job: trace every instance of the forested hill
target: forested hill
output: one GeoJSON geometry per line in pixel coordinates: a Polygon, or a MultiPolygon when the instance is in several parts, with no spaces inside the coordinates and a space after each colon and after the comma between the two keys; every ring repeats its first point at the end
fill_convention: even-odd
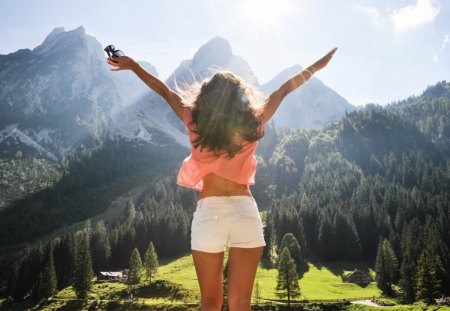
{"type": "Polygon", "coordinates": [[[267,190],[259,194],[267,199],[276,198],[271,207],[269,233],[277,245],[285,232],[292,232],[303,245],[306,254],[312,258],[331,260],[378,259],[394,253],[396,262],[392,283],[400,284],[407,301],[413,301],[418,269],[427,269],[435,276],[440,292],[450,292],[450,270],[450,161],[449,157],[450,119],[450,84],[442,82],[429,88],[420,96],[386,107],[368,106],[364,110],[347,114],[342,120],[319,131],[294,130],[283,136],[274,153],[264,159],[263,170],[259,170],[259,182],[267,183],[267,190]],[[428,262],[428,266],[420,266],[421,262],[428,262]],[[380,241],[387,240],[382,248],[380,241]]]}
{"type": "Polygon", "coordinates": [[[444,81],[428,87],[420,97],[411,97],[403,101],[388,106],[386,110],[395,114],[413,124],[422,132],[428,136],[441,150],[449,154],[450,150],[450,130],[449,121],[450,117],[449,112],[450,84],[444,81]]]}
{"type": "MultiPolygon", "coordinates": [[[[279,246],[284,233],[293,233],[300,243],[302,255],[311,260],[351,260],[367,259],[377,262],[377,267],[389,267],[387,278],[378,281],[383,290],[389,294],[392,284],[399,284],[405,301],[413,301],[416,297],[416,284],[426,278],[431,279],[433,292],[450,294],[450,194],[450,162],[449,158],[450,118],[450,84],[443,82],[429,88],[421,95],[384,107],[370,105],[364,109],[347,114],[339,121],[320,130],[278,129],[272,124],[267,125],[265,135],[258,148],[258,165],[255,186],[251,189],[261,210],[267,210],[265,238],[268,245],[279,246]]],[[[148,242],[152,240],[160,257],[179,255],[189,249],[189,225],[196,198],[192,191],[176,186],[174,165],[168,165],[163,173],[166,177],[148,186],[135,200],[131,200],[125,212],[112,221],[94,224],[95,230],[87,230],[92,243],[92,261],[95,271],[104,267],[116,269],[125,268],[135,246],[143,253],[148,242]],[[110,249],[110,258],[100,256],[102,248],[97,244],[100,235],[110,249]]],[[[74,268],[66,263],[72,262],[78,236],[71,233],[49,244],[26,252],[5,274],[2,293],[21,299],[32,291],[52,253],[60,289],[70,284],[74,268]]],[[[72,166],[71,174],[82,168],[84,180],[90,176],[89,170],[95,170],[100,186],[108,177],[106,169],[111,169],[110,164],[94,165],[105,154],[100,153],[72,166]]],[[[122,177],[130,165],[137,173],[140,169],[128,161],[120,162],[122,167],[116,175],[122,177]]],[[[181,160],[182,152],[173,150],[172,164],[181,160]]],[[[160,160],[169,149],[154,154],[160,160]]],[[[27,223],[27,215],[19,214],[23,219],[18,223],[27,223]]],[[[65,186],[69,185],[70,177],[65,177],[65,186]]],[[[115,161],[121,158],[117,155],[109,157],[115,161]]],[[[144,150],[141,156],[154,150],[144,150]]],[[[269,256],[269,246],[263,255],[269,256]]],[[[57,191],[71,191],[68,187],[57,191]]],[[[45,212],[45,204],[38,209],[45,212]]],[[[146,160],[138,165],[149,164],[146,160]]]]}

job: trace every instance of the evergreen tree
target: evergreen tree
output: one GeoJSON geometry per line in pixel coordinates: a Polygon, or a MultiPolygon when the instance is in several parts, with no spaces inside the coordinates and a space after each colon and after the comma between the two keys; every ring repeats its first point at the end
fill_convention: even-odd
{"type": "Polygon", "coordinates": [[[429,304],[434,303],[434,299],[438,297],[439,292],[441,284],[438,275],[440,269],[442,269],[440,261],[438,257],[429,254],[427,250],[424,250],[421,254],[419,258],[417,269],[416,278],[416,300],[423,300],[429,304]]]}
{"type": "Polygon", "coordinates": [[[42,272],[40,272],[33,285],[30,292],[30,297],[32,301],[37,302],[40,300],[40,289],[42,278],[42,272]]]}
{"type": "Polygon", "coordinates": [[[155,274],[157,270],[159,265],[158,262],[157,254],[153,245],[152,241],[150,241],[150,242],[144,256],[144,266],[146,273],[146,274],[149,279],[149,280],[151,284],[151,279],[153,274],[155,274]]]}
{"type": "Polygon", "coordinates": [[[303,258],[300,246],[297,240],[293,234],[291,233],[286,233],[283,237],[281,244],[279,249],[282,250],[285,246],[289,249],[291,256],[293,259],[295,263],[297,268],[297,272],[301,275],[305,272],[307,267],[306,263],[303,258]]]}
{"type": "Polygon", "coordinates": [[[56,273],[56,277],[58,282],[57,287],[58,289],[62,289],[66,287],[72,283],[73,276],[74,272],[74,264],[75,238],[73,234],[68,234],[61,239],[58,238],[54,240],[54,261],[56,273]]]}
{"type": "Polygon", "coordinates": [[[83,230],[77,232],[75,238],[74,263],[74,267],[73,286],[77,296],[80,299],[86,299],[88,293],[91,288],[93,273],[92,268],[91,251],[90,253],[89,237],[87,231],[83,230]]]}
{"type": "Polygon", "coordinates": [[[11,288],[11,296],[13,297],[14,301],[18,301],[22,300],[25,295],[28,289],[24,287],[27,286],[28,288],[28,284],[23,284],[27,270],[28,262],[27,257],[25,254],[18,262],[17,278],[14,282],[14,287],[11,288]]]}
{"type": "Polygon", "coordinates": [[[16,284],[12,292],[12,296],[15,301],[19,301],[23,299],[31,292],[32,293],[37,294],[36,285],[40,272],[41,274],[43,257],[42,244],[39,242],[38,246],[31,250],[26,247],[25,253],[22,257],[19,264],[16,284]]]}
{"type": "Polygon", "coordinates": [[[262,257],[266,258],[270,260],[271,260],[271,254],[273,242],[273,238],[274,232],[272,217],[271,213],[270,211],[267,215],[265,225],[263,229],[264,239],[267,244],[265,248],[264,246],[262,257]]]}
{"type": "Polygon", "coordinates": [[[140,279],[141,275],[140,273],[142,268],[142,262],[141,257],[137,248],[134,248],[134,249],[131,256],[129,260],[129,271],[128,275],[127,284],[130,285],[131,289],[132,289],[137,285],[140,283],[140,279]]]}
{"type": "Polygon", "coordinates": [[[300,291],[296,269],[295,263],[290,254],[288,247],[284,247],[282,250],[277,264],[278,274],[276,290],[276,294],[281,298],[288,297],[288,305],[290,308],[290,303],[291,297],[300,297],[300,291]]]}
{"type": "Polygon", "coordinates": [[[423,244],[421,236],[421,231],[420,224],[416,217],[409,223],[404,223],[401,236],[401,248],[402,260],[400,270],[400,276],[399,285],[402,291],[402,299],[404,303],[412,303],[415,299],[415,283],[417,263],[420,253],[420,249],[423,244]]]}
{"type": "Polygon", "coordinates": [[[55,269],[53,255],[53,247],[50,242],[47,248],[46,260],[44,268],[38,290],[39,294],[39,298],[46,298],[51,296],[55,293],[57,286],[56,272],[55,269]]]}
{"type": "Polygon", "coordinates": [[[409,255],[404,255],[403,258],[400,269],[400,276],[399,285],[402,291],[402,302],[406,303],[410,303],[414,302],[415,294],[414,286],[415,284],[415,266],[413,263],[413,261],[409,255]]]}
{"type": "Polygon", "coordinates": [[[388,240],[385,239],[379,243],[377,253],[376,261],[375,265],[377,286],[386,294],[389,295],[393,295],[392,286],[396,280],[398,272],[398,263],[394,252],[388,240]]]}
{"type": "Polygon", "coordinates": [[[96,227],[91,239],[92,262],[94,273],[98,274],[101,270],[105,270],[109,268],[109,263],[111,255],[111,248],[106,227],[102,220],[96,223],[96,227]]]}
{"type": "Polygon", "coordinates": [[[327,215],[324,213],[321,218],[319,229],[319,237],[318,235],[320,255],[322,259],[327,260],[332,260],[336,259],[336,247],[334,232],[333,227],[327,215]]]}
{"type": "Polygon", "coordinates": [[[133,222],[136,216],[136,212],[134,204],[131,198],[130,198],[127,203],[126,212],[126,217],[128,222],[131,223],[133,222]]]}

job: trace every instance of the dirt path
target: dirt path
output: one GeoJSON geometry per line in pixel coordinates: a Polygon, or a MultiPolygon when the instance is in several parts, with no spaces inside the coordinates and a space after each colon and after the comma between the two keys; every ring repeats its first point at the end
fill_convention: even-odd
{"type": "Polygon", "coordinates": [[[359,304],[371,306],[377,307],[381,306],[375,303],[370,300],[358,300],[356,301],[351,301],[352,304],[359,304]]]}

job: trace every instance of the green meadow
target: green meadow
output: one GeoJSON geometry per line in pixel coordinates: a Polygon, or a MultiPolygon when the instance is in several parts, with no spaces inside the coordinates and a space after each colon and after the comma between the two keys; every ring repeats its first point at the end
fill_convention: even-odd
{"type": "MultiPolygon", "coordinates": [[[[78,302],[72,287],[67,287],[48,300],[37,306],[23,305],[5,305],[5,301],[0,301],[0,310],[132,310],[197,310],[200,296],[196,274],[191,255],[188,253],[181,257],[161,260],[159,268],[150,285],[143,274],[138,290],[137,298],[130,300],[129,290],[126,284],[109,282],[94,282],[86,303],[78,302]]],[[[364,300],[373,297],[379,298],[381,294],[375,283],[364,286],[343,282],[341,276],[352,271],[356,268],[374,274],[369,262],[332,262],[310,263],[308,270],[299,281],[301,296],[296,300],[320,301],[324,303],[343,300],[364,300]]],[[[258,282],[260,289],[260,303],[265,304],[271,302],[277,305],[278,298],[275,293],[277,270],[263,260],[258,268],[255,282],[258,282]]],[[[399,305],[388,307],[374,307],[352,304],[345,308],[352,311],[379,310],[437,310],[450,311],[448,307],[427,306],[419,303],[414,305],[399,305]]],[[[227,252],[225,252],[224,264],[227,259],[227,252]]],[[[253,303],[257,302],[253,296],[253,303]]]]}
{"type": "MultiPolygon", "coordinates": [[[[364,287],[351,283],[344,283],[341,279],[341,275],[349,272],[354,269],[348,270],[342,268],[339,263],[321,264],[317,264],[309,263],[309,269],[299,281],[301,297],[297,299],[320,300],[351,299],[365,298],[374,296],[378,297],[381,293],[374,282],[364,287]]],[[[192,257],[188,255],[166,263],[159,268],[156,279],[164,279],[176,283],[198,295],[199,294],[198,284],[193,264],[192,257]]],[[[275,291],[277,276],[277,270],[274,268],[264,268],[264,261],[258,268],[255,282],[258,282],[260,287],[260,295],[262,300],[267,299],[273,300],[280,299],[276,296],[275,291]]],[[[354,267],[361,267],[362,263],[357,262],[354,267]]]]}

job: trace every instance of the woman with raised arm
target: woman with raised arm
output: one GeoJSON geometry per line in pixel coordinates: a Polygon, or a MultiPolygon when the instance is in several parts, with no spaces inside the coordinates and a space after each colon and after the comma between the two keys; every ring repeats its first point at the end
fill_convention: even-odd
{"type": "Polygon", "coordinates": [[[191,144],[191,154],[184,160],[178,175],[177,184],[200,191],[200,195],[191,225],[191,244],[192,254],[201,292],[201,310],[222,310],[222,278],[224,251],[225,246],[229,246],[227,285],[228,306],[231,311],[251,310],[251,296],[257,268],[265,245],[262,224],[257,205],[248,187],[254,184],[256,161],[254,154],[258,141],[264,134],[264,126],[274,114],[284,97],[310,79],[313,74],[327,65],[335,52],[335,48],[318,61],[289,79],[265,100],[260,100],[251,86],[231,72],[218,71],[200,84],[196,84],[181,93],[172,90],[160,80],[144,70],[139,64],[127,56],[117,57],[106,62],[114,67],[112,71],[130,69],[151,88],[165,99],[178,117],[183,121],[191,144]]]}

